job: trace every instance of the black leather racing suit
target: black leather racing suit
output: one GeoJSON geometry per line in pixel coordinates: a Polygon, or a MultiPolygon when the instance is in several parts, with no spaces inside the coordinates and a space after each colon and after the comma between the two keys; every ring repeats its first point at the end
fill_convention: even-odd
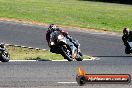
{"type": "Polygon", "coordinates": [[[125,34],[122,36],[122,40],[125,46],[128,46],[128,44],[127,40],[129,35],[125,34]]]}
{"type": "Polygon", "coordinates": [[[132,36],[132,31],[130,31],[129,34],[124,34],[122,37],[122,41],[123,41],[125,46],[128,48],[130,48],[130,46],[127,41],[128,41],[129,36],[132,36]]]}
{"type": "MultiPolygon", "coordinates": [[[[59,29],[58,27],[56,30],[57,31],[58,31],[62,33],[66,38],[70,40],[70,42],[72,42],[75,46],[76,47],[78,48],[79,45],[77,44],[75,40],[74,41],[72,37],[68,35],[68,33],[64,31],[59,29]]],[[[50,48],[50,34],[54,31],[50,31],[48,30],[46,34],[46,39],[48,43],[48,44],[50,48]]]]}

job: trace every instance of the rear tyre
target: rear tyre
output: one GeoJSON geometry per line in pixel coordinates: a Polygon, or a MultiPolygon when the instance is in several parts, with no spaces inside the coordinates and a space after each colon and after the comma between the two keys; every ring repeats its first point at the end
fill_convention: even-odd
{"type": "Polygon", "coordinates": [[[82,61],[83,60],[83,56],[81,52],[79,52],[78,55],[79,56],[75,59],[78,61],[82,61]]]}
{"type": "Polygon", "coordinates": [[[83,61],[83,57],[78,57],[80,58],[76,58],[77,61],[83,61]]]}
{"type": "Polygon", "coordinates": [[[131,53],[130,48],[126,47],[125,49],[125,53],[128,54],[130,54],[131,53]]]}

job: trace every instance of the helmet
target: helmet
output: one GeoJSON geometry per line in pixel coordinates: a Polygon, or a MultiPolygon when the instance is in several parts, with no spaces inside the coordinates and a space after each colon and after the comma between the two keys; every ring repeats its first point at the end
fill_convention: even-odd
{"type": "Polygon", "coordinates": [[[48,30],[55,31],[57,28],[55,24],[50,24],[48,28],[48,30]]]}
{"type": "Polygon", "coordinates": [[[4,42],[3,44],[2,42],[0,45],[1,48],[4,48],[5,46],[4,42]]]}
{"type": "Polygon", "coordinates": [[[124,28],[123,30],[123,34],[127,34],[128,36],[129,32],[129,28],[124,28]]]}

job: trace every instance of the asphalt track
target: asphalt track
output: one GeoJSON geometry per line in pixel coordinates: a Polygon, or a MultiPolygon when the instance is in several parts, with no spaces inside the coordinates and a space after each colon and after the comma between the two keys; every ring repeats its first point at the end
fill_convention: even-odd
{"type": "MultiPolygon", "coordinates": [[[[86,31],[82,31],[78,30],[79,31],[72,30],[74,31],[66,30],[70,32],[69,33],[74,38],[78,39],[81,45],[81,49],[83,53],[89,55],[97,57],[97,59],[92,61],[74,62],[66,62],[68,61],[62,62],[53,62],[49,61],[41,62],[18,62],[0,63],[0,86],[1,88],[5,87],[9,88],[13,87],[18,88],[24,87],[35,88],[33,87],[42,88],[75,88],[80,87],[75,83],[75,79],[77,71],[77,68],[80,66],[84,68],[88,73],[95,73],[102,74],[111,73],[116,74],[114,73],[120,74],[118,73],[128,74],[132,75],[132,59],[131,55],[125,55],[124,52],[124,47],[121,40],[121,36],[110,35],[102,33],[86,31]]],[[[46,27],[28,24],[23,24],[12,22],[7,22],[1,21],[0,24],[0,41],[6,43],[21,45],[33,47],[38,48],[44,48],[48,49],[47,44],[45,39],[46,27]]],[[[131,83],[129,84],[92,84],[84,85],[83,88],[89,88],[87,87],[94,88],[106,88],[106,86],[109,88],[113,87],[122,88],[127,87],[125,88],[130,88],[132,87],[131,83]]]]}

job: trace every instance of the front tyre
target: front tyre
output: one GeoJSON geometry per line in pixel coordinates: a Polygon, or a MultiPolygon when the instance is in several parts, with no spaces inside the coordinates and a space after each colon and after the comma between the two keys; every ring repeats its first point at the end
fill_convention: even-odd
{"type": "Polygon", "coordinates": [[[70,51],[63,47],[61,47],[62,52],[62,56],[69,61],[73,61],[72,56],[70,52],[70,51]]]}
{"type": "Polygon", "coordinates": [[[4,52],[1,57],[1,61],[4,62],[9,62],[9,54],[4,52]]]}

